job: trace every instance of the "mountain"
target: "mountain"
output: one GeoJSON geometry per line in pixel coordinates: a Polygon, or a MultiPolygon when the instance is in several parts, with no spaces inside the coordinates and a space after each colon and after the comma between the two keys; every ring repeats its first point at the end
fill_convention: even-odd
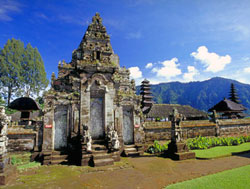
{"type": "MultiPolygon", "coordinates": [[[[234,80],[218,77],[216,77],[211,79],[204,81],[191,82],[187,83],[176,82],[162,83],[155,85],[151,85],[151,91],[154,97],[154,102],[161,104],[161,103],[174,104],[190,105],[195,108],[206,111],[217,103],[225,98],[229,98],[230,86],[232,82],[235,86],[236,90],[242,104],[248,109],[247,113],[250,113],[250,84],[244,84],[234,80]]],[[[140,86],[137,86],[137,94],[141,93],[140,92],[140,86]]]]}

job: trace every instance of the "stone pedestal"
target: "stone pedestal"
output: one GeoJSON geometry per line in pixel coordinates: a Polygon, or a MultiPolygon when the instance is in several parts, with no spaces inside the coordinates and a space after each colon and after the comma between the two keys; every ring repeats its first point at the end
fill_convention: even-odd
{"type": "Polygon", "coordinates": [[[180,160],[193,159],[195,158],[195,154],[194,152],[190,152],[188,149],[187,145],[184,143],[180,142],[178,143],[172,142],[168,145],[168,149],[166,153],[166,157],[168,157],[174,160],[180,160]]]}

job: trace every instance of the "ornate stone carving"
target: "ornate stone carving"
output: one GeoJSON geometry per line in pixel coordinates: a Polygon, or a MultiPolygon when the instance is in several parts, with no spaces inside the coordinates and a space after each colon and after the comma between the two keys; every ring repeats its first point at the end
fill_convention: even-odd
{"type": "Polygon", "coordinates": [[[170,115],[171,125],[172,123],[171,132],[171,141],[175,143],[177,142],[181,142],[182,140],[182,130],[180,125],[180,121],[181,122],[183,118],[182,114],[178,113],[177,109],[173,109],[173,112],[171,116],[170,115]]]}
{"type": "Polygon", "coordinates": [[[87,125],[83,125],[83,142],[84,142],[86,146],[86,150],[87,152],[91,152],[92,148],[91,150],[92,141],[92,138],[89,132],[89,129],[87,125]]]}
{"type": "Polygon", "coordinates": [[[10,117],[6,116],[4,107],[0,106],[0,155],[2,155],[6,153],[7,151],[8,140],[7,135],[7,128],[10,121],[10,117]]]}

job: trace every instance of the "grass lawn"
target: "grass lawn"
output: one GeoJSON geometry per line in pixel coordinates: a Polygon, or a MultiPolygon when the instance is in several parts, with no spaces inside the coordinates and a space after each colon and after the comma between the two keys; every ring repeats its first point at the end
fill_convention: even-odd
{"type": "Polygon", "coordinates": [[[250,150],[250,143],[248,142],[249,143],[244,143],[240,145],[234,146],[222,146],[214,147],[209,149],[203,150],[191,150],[196,153],[196,157],[201,158],[214,158],[222,156],[228,156],[235,152],[241,152],[245,151],[250,150]]]}
{"type": "Polygon", "coordinates": [[[222,189],[227,188],[246,189],[250,188],[250,165],[226,171],[225,171],[215,174],[207,176],[205,176],[195,179],[171,185],[165,188],[168,189],[197,189],[195,188],[200,189],[200,188],[205,189],[222,189]]]}

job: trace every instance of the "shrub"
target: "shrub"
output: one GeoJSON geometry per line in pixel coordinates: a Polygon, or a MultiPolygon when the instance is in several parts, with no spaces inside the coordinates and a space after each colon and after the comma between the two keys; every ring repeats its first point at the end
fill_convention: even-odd
{"type": "Polygon", "coordinates": [[[169,142],[164,143],[166,144],[160,144],[157,140],[153,142],[155,143],[147,149],[147,152],[153,154],[157,153],[161,153],[167,150],[168,148],[168,146],[169,142]]]}
{"type": "Polygon", "coordinates": [[[220,146],[227,146],[238,145],[246,142],[250,142],[250,136],[232,137],[211,137],[213,138],[207,137],[202,137],[200,136],[195,138],[189,139],[187,141],[187,145],[189,149],[206,149],[211,147],[220,146]]]}

